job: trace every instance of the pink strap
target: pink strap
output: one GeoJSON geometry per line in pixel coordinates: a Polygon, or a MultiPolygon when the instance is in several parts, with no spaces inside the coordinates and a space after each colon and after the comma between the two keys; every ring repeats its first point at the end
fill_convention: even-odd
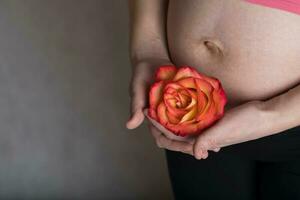
{"type": "Polygon", "coordinates": [[[300,0],[247,0],[245,1],[249,2],[262,5],[269,7],[275,8],[291,12],[298,14],[300,14],[300,0]]]}

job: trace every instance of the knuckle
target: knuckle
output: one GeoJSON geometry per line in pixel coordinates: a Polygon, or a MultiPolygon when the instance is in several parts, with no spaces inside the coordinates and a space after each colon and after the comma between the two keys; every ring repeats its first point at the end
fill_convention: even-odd
{"type": "Polygon", "coordinates": [[[189,154],[192,150],[190,146],[183,146],[182,149],[182,151],[186,153],[189,152],[189,154]]]}
{"type": "Polygon", "coordinates": [[[202,144],[203,148],[207,149],[205,150],[210,150],[216,148],[217,147],[216,144],[215,140],[210,138],[208,139],[204,141],[203,142],[202,144]]]}
{"type": "Polygon", "coordinates": [[[141,108],[139,107],[143,107],[145,103],[145,99],[143,98],[136,98],[134,102],[136,107],[141,108]]]}
{"type": "Polygon", "coordinates": [[[193,152],[189,150],[185,149],[181,150],[180,152],[187,154],[193,155],[193,152]]]}
{"type": "Polygon", "coordinates": [[[131,109],[132,113],[136,113],[138,111],[142,111],[143,107],[144,109],[144,104],[142,103],[136,103],[134,101],[131,109]]]}
{"type": "Polygon", "coordinates": [[[172,140],[168,139],[163,135],[159,135],[158,137],[158,141],[163,148],[168,148],[172,147],[172,140]]]}
{"type": "Polygon", "coordinates": [[[151,119],[149,122],[151,125],[151,127],[152,133],[156,140],[162,141],[160,139],[160,138],[162,134],[152,123],[151,119]]]}
{"type": "Polygon", "coordinates": [[[204,158],[204,157],[206,150],[207,149],[203,148],[203,146],[198,145],[194,148],[194,152],[192,153],[194,153],[194,157],[199,160],[204,158]]]}
{"type": "Polygon", "coordinates": [[[157,140],[156,141],[156,146],[159,148],[163,148],[162,144],[157,140]]]}
{"type": "MultiPolygon", "coordinates": [[[[171,144],[173,144],[173,140],[165,138],[163,138],[164,143],[166,147],[172,147],[173,145],[171,144]]],[[[174,148],[175,147],[173,147],[173,148],[174,148]]]]}
{"type": "Polygon", "coordinates": [[[157,138],[157,139],[159,143],[163,143],[164,141],[164,139],[162,135],[159,135],[157,138]]]}
{"type": "Polygon", "coordinates": [[[195,153],[194,151],[194,157],[199,160],[200,158],[201,160],[201,152],[200,151],[196,151],[195,153]]]}
{"type": "Polygon", "coordinates": [[[199,154],[202,150],[203,149],[207,148],[206,147],[206,143],[202,141],[200,142],[199,142],[195,145],[194,150],[197,155],[199,155],[199,154]]]}
{"type": "Polygon", "coordinates": [[[135,94],[131,97],[131,101],[133,108],[140,107],[144,106],[146,99],[145,95],[139,95],[135,94]]]}

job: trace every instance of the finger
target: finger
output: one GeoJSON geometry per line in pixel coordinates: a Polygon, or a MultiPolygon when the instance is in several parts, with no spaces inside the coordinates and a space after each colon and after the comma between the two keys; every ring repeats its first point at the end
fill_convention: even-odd
{"type": "Polygon", "coordinates": [[[148,126],[152,135],[156,141],[157,139],[158,141],[158,138],[162,133],[157,129],[150,123],[149,122],[148,126]]]}
{"type": "Polygon", "coordinates": [[[150,126],[151,131],[153,136],[155,137],[157,145],[161,148],[165,148],[169,150],[181,152],[193,155],[193,145],[190,144],[186,142],[179,141],[175,141],[170,139],[166,137],[154,126],[150,126]]]}
{"type": "Polygon", "coordinates": [[[214,149],[219,150],[216,148],[218,148],[210,137],[204,133],[198,137],[194,145],[194,151],[193,151],[196,158],[202,158],[202,154],[205,154],[204,151],[212,150],[214,149]]]}
{"type": "Polygon", "coordinates": [[[197,160],[206,159],[208,156],[208,151],[206,150],[201,149],[197,151],[197,153],[194,152],[194,156],[197,160]]]}
{"type": "Polygon", "coordinates": [[[159,139],[159,142],[163,149],[164,148],[173,151],[181,152],[192,155],[193,157],[193,145],[190,144],[185,142],[177,141],[169,139],[163,135],[160,135],[158,141],[159,139]]]}
{"type": "Polygon", "coordinates": [[[144,115],[142,111],[142,109],[137,109],[133,114],[129,120],[127,121],[126,126],[129,129],[134,129],[138,127],[144,120],[144,115]]]}
{"type": "Polygon", "coordinates": [[[133,84],[132,89],[133,91],[131,101],[131,116],[129,120],[127,121],[126,126],[128,129],[132,129],[136,128],[143,122],[145,117],[143,111],[144,106],[145,108],[146,102],[146,82],[144,81],[136,81],[131,84],[133,84]]]}
{"type": "Polygon", "coordinates": [[[208,156],[208,151],[202,151],[202,159],[206,159],[208,156]]]}
{"type": "Polygon", "coordinates": [[[173,133],[167,129],[158,122],[150,117],[149,117],[148,113],[148,109],[144,109],[144,114],[151,123],[161,132],[168,138],[172,140],[188,142],[188,143],[193,144],[195,143],[195,139],[194,137],[190,137],[186,136],[185,137],[177,136],[173,133]]]}
{"type": "Polygon", "coordinates": [[[155,140],[156,144],[159,148],[163,148],[162,147],[159,142],[159,137],[162,133],[151,124],[148,125],[151,133],[155,140]]]}
{"type": "Polygon", "coordinates": [[[211,151],[218,152],[219,152],[221,148],[215,148],[211,151]]]}

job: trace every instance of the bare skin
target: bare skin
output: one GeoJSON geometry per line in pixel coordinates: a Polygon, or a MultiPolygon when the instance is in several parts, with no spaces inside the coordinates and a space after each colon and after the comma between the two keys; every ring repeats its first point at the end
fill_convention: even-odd
{"type": "Polygon", "coordinates": [[[197,137],[184,140],[172,137],[171,133],[155,121],[149,118],[151,132],[159,147],[190,154],[199,159],[207,158],[208,150],[219,151],[221,147],[256,139],[278,133],[294,126],[300,125],[300,59],[298,55],[300,51],[300,16],[289,12],[253,4],[238,0],[191,0],[187,1],[177,0],[150,0],[141,5],[140,1],[135,1],[136,14],[131,18],[140,20],[132,20],[133,34],[131,40],[131,56],[134,69],[131,84],[132,99],[131,116],[126,125],[130,130],[139,126],[147,115],[147,87],[151,82],[151,73],[158,64],[190,65],[198,68],[200,72],[217,78],[221,81],[228,98],[225,115],[218,123],[206,130],[197,137]],[[167,8],[166,14],[163,9],[167,8]]]}
{"type": "Polygon", "coordinates": [[[167,23],[167,32],[170,56],[173,62],[177,65],[181,65],[185,64],[198,67],[198,70],[208,75],[214,76],[220,79],[228,97],[228,107],[242,103],[251,100],[265,100],[277,95],[294,86],[300,82],[300,18],[298,15],[253,4],[238,0],[228,0],[224,1],[216,0],[203,1],[195,0],[184,1],[180,0],[172,0],[169,4],[167,23]],[[209,41],[206,45],[204,41],[209,41]]]}

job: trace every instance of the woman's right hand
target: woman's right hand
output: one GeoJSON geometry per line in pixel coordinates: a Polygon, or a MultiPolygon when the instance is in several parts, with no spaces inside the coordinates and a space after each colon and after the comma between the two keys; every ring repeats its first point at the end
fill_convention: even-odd
{"type": "MultiPolygon", "coordinates": [[[[146,60],[141,61],[134,64],[132,74],[130,86],[131,106],[131,115],[129,119],[126,124],[127,129],[134,129],[141,125],[144,120],[146,115],[145,111],[148,106],[148,95],[151,84],[154,82],[154,74],[157,68],[162,65],[173,65],[170,60],[166,59],[151,58],[146,60]]],[[[191,154],[192,149],[189,148],[189,147],[191,146],[184,142],[192,143],[195,141],[190,139],[180,137],[166,131],[162,132],[159,129],[159,127],[163,128],[159,123],[149,118],[149,127],[150,131],[154,138],[158,147],[163,148],[167,148],[161,144],[168,142],[170,144],[176,143],[179,148],[182,149],[184,146],[190,149],[185,150],[191,154]]]]}
{"type": "Polygon", "coordinates": [[[154,80],[154,73],[157,68],[161,65],[173,65],[169,59],[159,58],[151,58],[138,61],[135,64],[133,61],[133,68],[130,85],[129,91],[131,99],[131,115],[129,119],[126,124],[127,129],[134,129],[138,127],[144,120],[145,116],[143,111],[148,105],[148,94],[150,87],[154,80]]]}

